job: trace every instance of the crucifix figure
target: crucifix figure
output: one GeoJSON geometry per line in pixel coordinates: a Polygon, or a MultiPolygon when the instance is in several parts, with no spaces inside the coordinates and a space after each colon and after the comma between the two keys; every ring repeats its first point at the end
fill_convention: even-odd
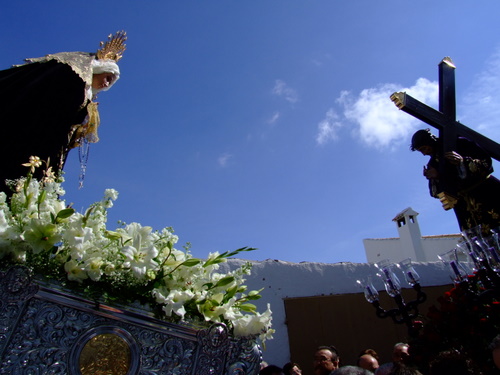
{"type": "Polygon", "coordinates": [[[398,108],[439,130],[439,138],[432,135],[429,129],[417,131],[412,138],[411,150],[430,156],[429,162],[424,168],[424,175],[429,181],[430,194],[441,201],[445,210],[454,209],[461,231],[480,226],[484,233],[500,226],[500,181],[491,175],[493,171],[491,156],[500,161],[500,148],[499,144],[467,127],[456,120],[455,86],[454,65],[451,59],[446,56],[439,65],[439,110],[434,109],[420,102],[403,92],[392,93],[391,98],[398,108]]]}

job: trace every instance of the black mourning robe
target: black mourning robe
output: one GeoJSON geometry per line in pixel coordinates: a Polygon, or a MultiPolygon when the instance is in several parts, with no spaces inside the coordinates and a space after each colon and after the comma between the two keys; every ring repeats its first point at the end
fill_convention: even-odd
{"type": "MultiPolygon", "coordinates": [[[[83,123],[87,114],[87,106],[89,102],[85,95],[86,83],[68,64],[53,59],[48,61],[36,62],[11,68],[0,72],[0,126],[1,130],[0,145],[0,191],[4,191],[9,195],[9,190],[5,184],[5,179],[15,179],[27,175],[29,169],[21,164],[29,162],[29,156],[37,156],[44,161],[50,160],[50,164],[56,173],[61,171],[69,148],[69,138],[72,126],[83,123]]],[[[45,165],[35,172],[35,177],[40,178],[45,165]]]]}

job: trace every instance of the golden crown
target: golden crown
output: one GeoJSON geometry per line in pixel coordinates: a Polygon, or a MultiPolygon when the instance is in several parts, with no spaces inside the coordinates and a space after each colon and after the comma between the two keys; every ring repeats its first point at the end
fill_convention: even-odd
{"type": "Polygon", "coordinates": [[[125,42],[127,38],[126,32],[122,30],[117,32],[113,35],[110,34],[108,37],[108,41],[105,43],[101,41],[100,46],[101,48],[97,51],[96,55],[99,60],[104,59],[108,59],[113,60],[116,62],[120,60],[126,48],[125,42]]]}

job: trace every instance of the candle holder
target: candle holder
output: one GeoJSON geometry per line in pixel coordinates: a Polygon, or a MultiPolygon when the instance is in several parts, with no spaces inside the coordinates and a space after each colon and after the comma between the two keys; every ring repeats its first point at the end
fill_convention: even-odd
{"type": "Polygon", "coordinates": [[[377,302],[379,299],[379,294],[377,290],[374,287],[372,283],[371,278],[369,275],[367,281],[363,280],[357,280],[357,282],[358,286],[362,289],[366,300],[371,303],[377,302]]]}
{"type": "Polygon", "coordinates": [[[413,336],[418,333],[418,329],[415,324],[415,319],[418,315],[418,305],[426,301],[426,294],[421,290],[420,281],[420,277],[413,267],[410,259],[406,259],[397,266],[402,270],[406,281],[413,287],[417,294],[416,299],[408,302],[404,300],[401,294],[401,285],[399,280],[394,271],[395,265],[388,260],[384,260],[375,264],[376,268],[378,269],[377,276],[381,278],[388,294],[392,297],[398,307],[387,310],[382,307],[379,300],[378,291],[374,288],[370,278],[366,281],[357,280],[357,283],[363,290],[366,300],[375,307],[377,317],[382,318],[390,317],[395,324],[406,324],[410,335],[413,336]]]}
{"type": "Polygon", "coordinates": [[[468,255],[463,250],[463,248],[457,245],[457,246],[450,250],[442,254],[438,255],[438,258],[449,268],[450,272],[450,277],[454,284],[459,284],[463,282],[467,282],[468,276],[471,272],[469,268],[466,263],[468,255]]]}
{"type": "Polygon", "coordinates": [[[457,245],[466,253],[468,254],[474,265],[473,272],[468,275],[469,290],[473,290],[478,294],[483,294],[487,292],[496,296],[500,295],[500,261],[498,237],[499,233],[497,229],[490,231],[491,235],[485,238],[483,236],[483,232],[480,225],[477,227],[463,231],[462,234],[465,240],[457,245]]]}

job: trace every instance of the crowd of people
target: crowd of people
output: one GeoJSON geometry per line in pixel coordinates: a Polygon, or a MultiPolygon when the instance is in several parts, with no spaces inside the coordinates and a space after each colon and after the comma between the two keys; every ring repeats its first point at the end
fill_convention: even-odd
{"type": "MultiPolygon", "coordinates": [[[[380,359],[376,351],[372,349],[366,349],[360,352],[355,365],[342,365],[338,350],[333,346],[321,346],[316,349],[313,355],[313,374],[306,375],[419,375],[423,374],[413,360],[409,344],[401,342],[393,346],[391,362],[380,364],[380,359]]],[[[429,375],[480,375],[481,372],[472,361],[457,350],[449,350],[438,353],[432,361],[428,364],[425,373],[429,375]]],[[[281,367],[262,362],[259,375],[303,375],[301,367],[298,363],[290,362],[281,367]]],[[[489,348],[494,365],[500,370],[500,334],[492,342],[489,348]]]]}

